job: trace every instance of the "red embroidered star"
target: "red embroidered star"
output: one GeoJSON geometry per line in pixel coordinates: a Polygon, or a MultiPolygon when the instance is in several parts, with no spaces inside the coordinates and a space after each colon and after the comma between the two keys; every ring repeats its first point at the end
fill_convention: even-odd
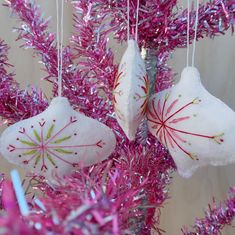
{"type": "Polygon", "coordinates": [[[187,120],[191,118],[190,116],[179,116],[179,114],[190,106],[200,104],[201,100],[197,98],[175,110],[174,109],[180,98],[180,97],[174,100],[170,103],[168,101],[171,94],[166,94],[163,102],[159,99],[152,99],[150,103],[150,107],[148,111],[147,119],[153,125],[150,127],[156,130],[155,134],[158,138],[160,142],[164,144],[168,148],[173,148],[177,147],[185,154],[191,158],[198,160],[197,156],[191,153],[184,147],[185,143],[191,144],[187,140],[187,135],[193,136],[199,138],[204,138],[213,140],[215,143],[220,144],[224,142],[224,139],[221,137],[225,134],[211,135],[206,135],[199,133],[191,132],[179,129],[173,125],[187,120]]]}

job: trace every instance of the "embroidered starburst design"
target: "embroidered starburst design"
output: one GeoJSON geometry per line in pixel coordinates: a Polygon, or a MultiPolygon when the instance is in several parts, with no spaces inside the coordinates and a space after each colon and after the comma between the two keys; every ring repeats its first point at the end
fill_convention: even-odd
{"type": "Polygon", "coordinates": [[[25,127],[21,127],[19,131],[19,137],[15,140],[25,147],[17,147],[17,144],[9,144],[7,148],[9,152],[14,152],[18,150],[22,153],[17,156],[24,159],[22,162],[23,164],[27,165],[34,160],[34,168],[36,168],[40,162],[41,164],[41,171],[47,171],[48,169],[46,164],[46,160],[56,168],[59,168],[57,162],[60,161],[73,166],[77,166],[77,163],[71,162],[68,160],[69,156],[79,155],[77,151],[81,148],[93,147],[96,148],[102,148],[106,144],[101,140],[97,141],[96,143],[83,145],[72,145],[66,144],[69,140],[73,138],[77,138],[78,133],[76,131],[71,135],[66,135],[66,129],[78,121],[75,117],[70,117],[70,118],[67,124],[57,131],[55,131],[56,119],[54,119],[47,129],[45,128],[46,120],[42,119],[37,123],[39,126],[30,126],[33,130],[31,136],[25,127]],[[39,131],[37,131],[38,127],[39,127],[39,131]]]}
{"type": "MultiPolygon", "coordinates": [[[[148,101],[149,91],[150,90],[148,76],[146,75],[142,75],[136,74],[136,77],[139,79],[141,84],[138,85],[139,89],[139,92],[136,92],[133,97],[136,102],[142,102],[140,106],[138,119],[144,116],[146,114],[148,101]],[[140,94],[140,92],[143,92],[143,94],[140,94]]],[[[117,107],[117,103],[116,96],[121,96],[123,95],[123,91],[120,88],[120,84],[121,80],[125,77],[126,71],[126,63],[123,63],[121,67],[121,72],[117,72],[114,83],[113,92],[113,103],[115,112],[118,117],[122,120],[124,119],[124,115],[122,113],[117,107]]],[[[139,68],[140,71],[144,71],[144,68],[140,65],[138,65],[140,69],[139,68]]]]}
{"type": "Polygon", "coordinates": [[[140,85],[139,84],[140,89],[144,92],[144,95],[141,95],[138,93],[135,94],[134,98],[137,102],[142,101],[142,103],[140,107],[140,115],[141,117],[145,115],[147,111],[148,102],[148,98],[150,89],[149,82],[147,74],[144,76],[139,77],[139,78],[142,82],[144,84],[140,85]]]}
{"type": "Polygon", "coordinates": [[[120,83],[120,79],[122,78],[123,74],[123,72],[117,72],[116,76],[115,77],[113,91],[113,104],[115,105],[117,102],[115,96],[116,95],[122,96],[121,95],[123,94],[122,90],[119,89],[120,83]]]}
{"type": "Polygon", "coordinates": [[[119,118],[119,119],[123,120],[124,118],[124,116],[121,111],[117,108],[117,104],[116,95],[120,96],[123,95],[123,91],[119,88],[120,84],[120,80],[123,76],[123,72],[117,72],[116,76],[115,77],[113,92],[113,100],[114,110],[116,114],[119,118]]]}
{"type": "Polygon", "coordinates": [[[187,141],[187,136],[192,136],[196,138],[203,138],[212,140],[215,143],[220,144],[224,142],[223,136],[224,132],[216,135],[206,135],[199,133],[191,132],[179,129],[174,125],[180,122],[183,122],[190,119],[190,116],[179,116],[182,112],[188,108],[193,105],[197,105],[202,101],[198,98],[194,98],[191,102],[187,103],[179,108],[175,110],[175,105],[179,102],[180,96],[174,100],[170,103],[168,102],[170,95],[169,93],[163,98],[163,102],[161,99],[155,100],[157,99],[152,99],[150,104],[150,108],[148,111],[148,115],[147,117],[149,122],[152,123],[152,128],[156,130],[156,135],[160,141],[162,143],[168,148],[177,148],[181,150],[181,151],[192,159],[198,160],[198,158],[195,154],[191,153],[186,149],[185,144],[191,145],[191,143],[187,141]]]}

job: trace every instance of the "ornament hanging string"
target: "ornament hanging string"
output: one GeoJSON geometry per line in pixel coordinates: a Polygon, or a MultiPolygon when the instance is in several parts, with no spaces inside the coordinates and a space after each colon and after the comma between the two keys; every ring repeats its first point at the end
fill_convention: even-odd
{"type": "Polygon", "coordinates": [[[139,14],[139,0],[137,0],[137,4],[136,15],[136,26],[135,39],[137,43],[138,40],[138,28],[139,14]]]}
{"type": "MultiPolygon", "coordinates": [[[[129,42],[130,39],[130,0],[127,0],[127,22],[128,20],[127,25],[127,36],[129,42]]],[[[139,14],[139,0],[137,0],[136,18],[135,36],[135,41],[138,41],[138,30],[139,14]]]]}
{"type": "MultiPolygon", "coordinates": [[[[196,41],[197,36],[198,22],[199,6],[199,0],[197,0],[196,3],[196,16],[195,21],[194,38],[193,43],[192,60],[192,65],[194,68],[195,57],[196,41]]],[[[187,0],[187,31],[187,55],[186,60],[187,68],[189,65],[189,44],[190,38],[189,40],[190,23],[190,0],[187,0]]]]}
{"type": "Polygon", "coordinates": [[[64,13],[64,5],[63,0],[61,2],[61,16],[60,18],[59,9],[59,0],[56,0],[57,21],[57,59],[58,83],[58,96],[61,97],[62,95],[62,82],[63,64],[63,31],[64,13]]]}
{"type": "Polygon", "coordinates": [[[189,7],[190,3],[190,0],[187,0],[187,9],[188,7],[187,12],[187,51],[186,64],[188,68],[189,64],[189,35],[190,21],[190,12],[189,14],[190,8],[189,10],[190,6],[189,7]]]}
{"type": "Polygon", "coordinates": [[[130,39],[130,2],[131,1],[127,0],[127,34],[128,42],[130,39]]]}
{"type": "Polygon", "coordinates": [[[194,38],[193,45],[192,60],[192,66],[194,67],[195,56],[196,40],[197,36],[198,22],[199,5],[199,0],[197,0],[196,3],[197,4],[196,7],[196,14],[195,25],[194,38]]]}

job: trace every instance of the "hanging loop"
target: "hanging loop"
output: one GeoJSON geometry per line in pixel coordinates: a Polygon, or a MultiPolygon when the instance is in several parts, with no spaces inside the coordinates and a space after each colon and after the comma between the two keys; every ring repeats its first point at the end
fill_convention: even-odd
{"type": "MultiPolygon", "coordinates": [[[[189,65],[189,59],[190,39],[190,7],[190,0],[187,0],[187,51],[186,62],[187,68],[189,65]]],[[[194,67],[195,58],[196,42],[198,26],[198,22],[199,8],[199,0],[196,0],[196,12],[195,23],[194,36],[193,43],[192,60],[192,66],[194,67]]]]}
{"type": "Polygon", "coordinates": [[[63,64],[63,32],[64,26],[63,28],[64,18],[64,4],[63,0],[61,0],[61,16],[60,18],[59,9],[59,0],[56,0],[57,21],[57,62],[58,80],[58,96],[61,97],[62,95],[62,82],[63,64]]]}
{"type": "Polygon", "coordinates": [[[197,0],[196,3],[197,4],[196,7],[196,12],[195,25],[194,38],[193,45],[192,60],[192,65],[194,68],[195,55],[196,43],[197,33],[198,27],[198,23],[199,7],[199,0],[197,0]]]}
{"type": "MultiPolygon", "coordinates": [[[[127,38],[129,42],[130,39],[130,0],[127,0],[127,38]]],[[[138,41],[138,31],[139,15],[139,0],[137,0],[136,18],[135,34],[135,40],[138,41]]]]}
{"type": "Polygon", "coordinates": [[[137,4],[136,15],[136,23],[135,36],[135,40],[138,41],[138,30],[139,16],[139,0],[137,0],[137,4]]]}

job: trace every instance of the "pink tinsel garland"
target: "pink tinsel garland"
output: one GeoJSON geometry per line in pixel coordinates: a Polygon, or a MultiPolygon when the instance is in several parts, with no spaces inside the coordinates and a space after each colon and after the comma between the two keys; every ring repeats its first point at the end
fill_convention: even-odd
{"type": "Polygon", "coordinates": [[[7,68],[12,66],[8,63],[8,59],[7,55],[9,47],[3,42],[5,41],[0,40],[0,116],[6,120],[5,124],[6,123],[13,123],[20,120],[33,116],[43,111],[47,106],[47,102],[44,97],[43,93],[38,89],[32,87],[26,90],[20,90],[19,85],[14,79],[12,73],[7,73],[7,68]]]}
{"type": "MultiPolygon", "coordinates": [[[[7,232],[6,234],[12,234],[15,228],[19,231],[24,231],[28,234],[46,234],[49,230],[56,234],[75,234],[82,235],[89,231],[89,234],[116,234],[150,234],[151,227],[155,227],[156,231],[161,235],[161,230],[155,222],[160,217],[160,210],[156,214],[156,220],[154,218],[155,208],[160,208],[163,202],[168,198],[166,187],[171,181],[168,173],[173,169],[174,165],[171,158],[162,147],[155,148],[154,146],[146,148],[140,146],[134,145],[123,150],[123,153],[119,159],[114,159],[91,168],[79,171],[72,176],[60,179],[61,185],[55,189],[35,178],[31,179],[31,186],[38,191],[43,191],[46,195],[40,199],[45,208],[39,207],[33,198],[30,203],[32,212],[29,217],[21,218],[17,207],[13,212],[0,216],[0,223],[7,232]],[[11,223],[12,219],[12,214],[14,214],[14,224],[11,223]]],[[[8,199],[3,200],[3,206],[7,211],[8,205],[15,202],[15,198],[9,194],[8,199]],[[13,198],[11,202],[9,198],[13,198]]],[[[3,193],[7,190],[2,186],[3,193]]]]}
{"type": "MultiPolygon", "coordinates": [[[[175,168],[172,159],[163,147],[151,136],[145,133],[145,142],[142,146],[143,129],[139,130],[137,141],[133,143],[128,142],[113,116],[112,97],[112,87],[117,67],[114,63],[113,52],[107,48],[107,38],[110,32],[114,32],[115,37],[120,41],[126,40],[126,0],[80,0],[71,2],[74,9],[74,27],[75,31],[71,38],[71,44],[63,49],[63,95],[68,97],[73,106],[86,114],[107,124],[115,131],[118,141],[118,145],[112,159],[103,163],[76,173],[72,176],[61,180],[61,187],[53,189],[39,179],[32,178],[31,182],[37,181],[36,185],[30,185],[37,190],[45,193],[45,197],[40,199],[45,208],[39,207],[32,198],[31,203],[32,214],[26,218],[21,218],[17,208],[8,207],[4,192],[8,194],[12,200],[10,204],[16,201],[12,195],[11,185],[7,183],[2,185],[2,193],[3,206],[7,214],[0,216],[0,226],[9,234],[45,234],[49,232],[56,234],[100,234],[150,234],[151,228],[155,227],[158,234],[163,234],[162,230],[158,228],[160,217],[160,210],[168,196],[167,186],[171,181],[170,174],[175,168]],[[113,18],[110,22],[110,14],[113,18]],[[155,208],[156,214],[154,219],[155,208]]],[[[173,73],[166,63],[172,50],[178,47],[184,47],[186,43],[186,10],[179,13],[172,13],[176,5],[176,0],[157,1],[153,0],[141,1],[139,33],[140,45],[155,53],[149,56],[157,63],[146,60],[150,70],[158,68],[152,79],[153,84],[157,75],[156,91],[169,87],[172,83],[173,73]]],[[[43,19],[39,7],[31,1],[21,0],[9,0],[6,4],[23,23],[18,29],[19,35],[18,39],[24,39],[24,48],[32,48],[40,57],[49,75],[44,79],[54,84],[54,95],[56,95],[57,57],[55,38],[54,34],[48,32],[48,22],[43,19]]],[[[33,116],[45,109],[48,105],[41,92],[36,89],[30,91],[21,91],[12,74],[7,72],[7,47],[1,40],[0,45],[0,116],[11,122],[33,116]]],[[[235,17],[234,0],[227,0],[219,1],[215,0],[199,8],[199,23],[198,38],[205,36],[215,36],[223,33],[234,23],[235,17]]],[[[134,13],[137,1],[131,1],[131,31],[133,35],[135,18],[134,13]]],[[[232,214],[226,214],[223,220],[217,220],[217,225],[222,227],[225,223],[227,218],[232,220],[232,214]]],[[[195,12],[191,11],[191,27],[195,20],[195,12]]],[[[207,226],[212,226],[215,220],[206,219],[207,226]]],[[[234,204],[230,203],[229,211],[234,209],[234,204]]],[[[216,215],[217,211],[210,211],[212,215],[216,215]]],[[[190,29],[190,36],[195,33],[190,29]]]]}
{"type": "Polygon", "coordinates": [[[209,235],[213,234],[214,235],[221,234],[221,230],[223,229],[225,225],[231,225],[235,218],[235,188],[231,188],[230,191],[228,198],[224,203],[219,203],[218,206],[214,199],[213,204],[208,206],[210,207],[209,208],[207,212],[205,212],[205,218],[200,219],[196,219],[195,224],[191,232],[186,228],[182,229],[183,234],[186,235],[198,235],[196,234],[205,235],[209,235]]]}

